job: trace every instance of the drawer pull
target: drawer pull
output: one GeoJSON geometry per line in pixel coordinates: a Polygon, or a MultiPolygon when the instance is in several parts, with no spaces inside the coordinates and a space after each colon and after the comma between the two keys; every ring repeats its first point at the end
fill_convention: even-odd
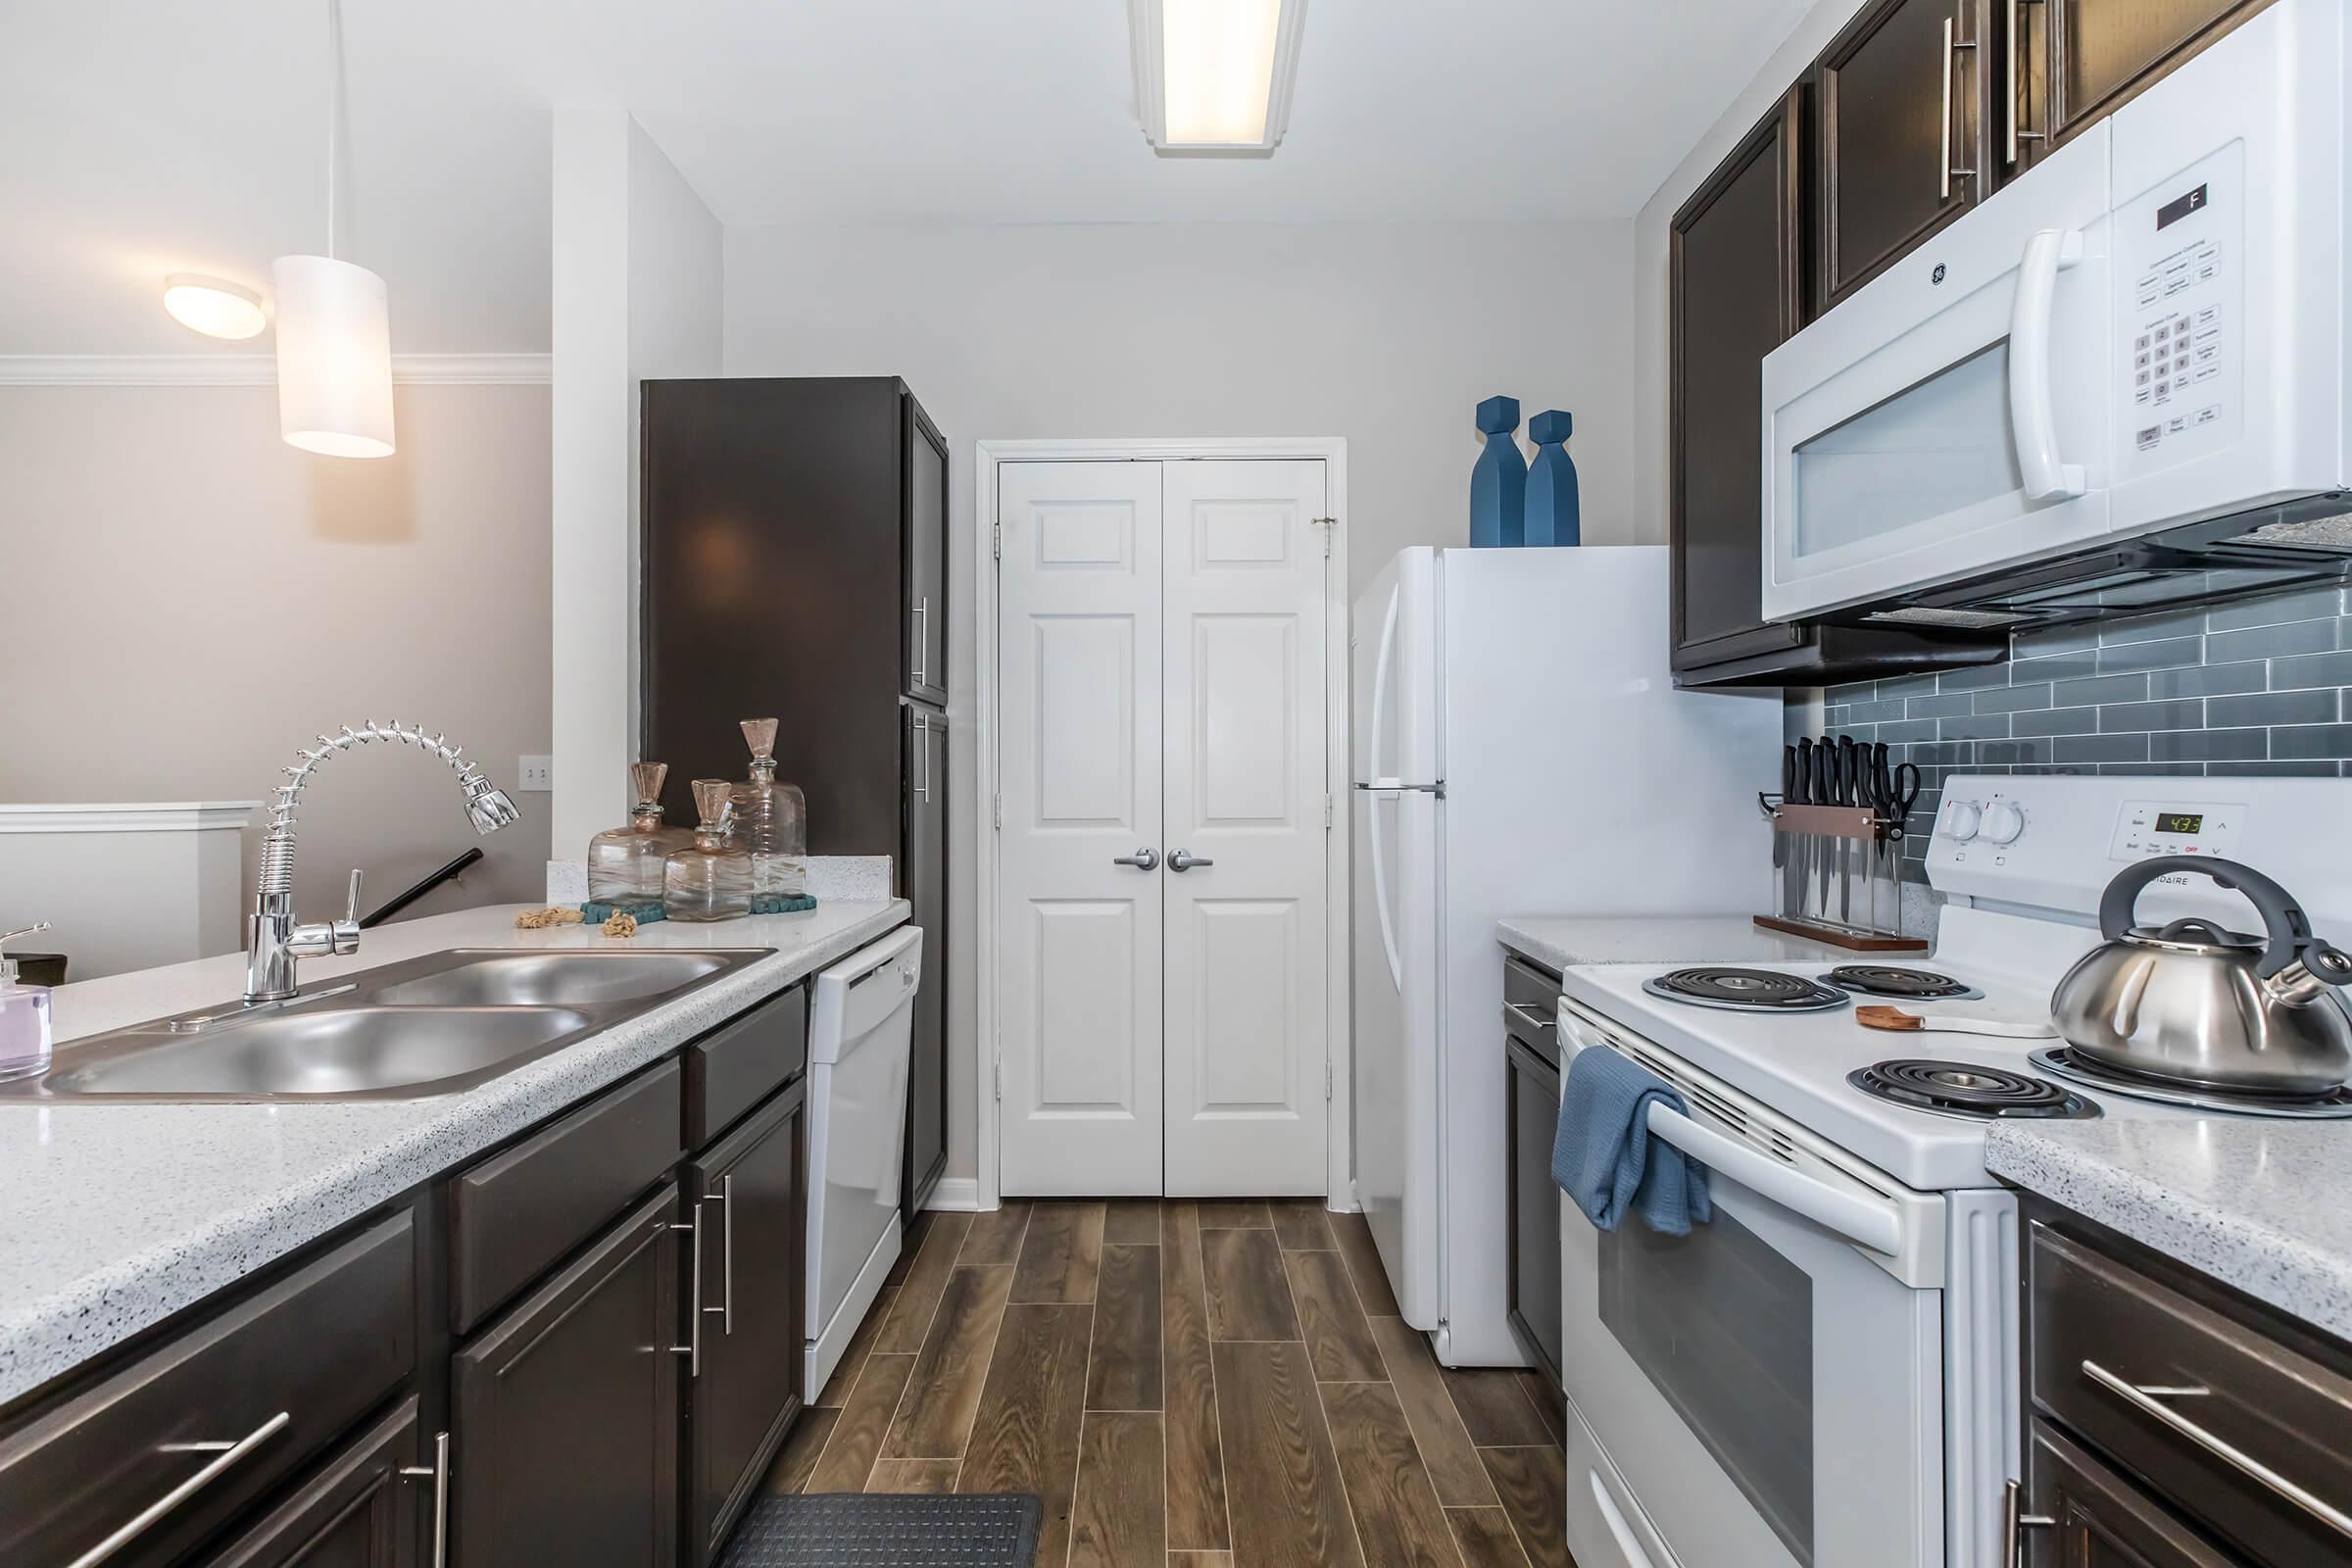
{"type": "Polygon", "coordinates": [[[2347,1538],[2352,1538],[2352,1515],[2328,1503],[2161,1402],[2159,1396],[2184,1396],[2210,1394],[2202,1387],[2177,1388],[2135,1386],[2087,1358],[2081,1363],[2083,1374],[2119,1397],[2347,1538]]]}
{"type": "Polygon", "coordinates": [[[243,1438],[232,1443],[181,1446],[176,1451],[220,1450],[199,1470],[154,1501],[91,1548],[73,1560],[68,1568],[95,1568],[135,1540],[179,1505],[248,1456],[257,1447],[290,1424],[290,1412],[281,1411],[243,1438]]]}
{"type": "Polygon", "coordinates": [[[1556,1020],[1546,1019],[1520,1004],[1505,1002],[1504,1006],[1506,1011],[1516,1017],[1527,1026],[1539,1033],[1556,1031],[1556,1020]]]}

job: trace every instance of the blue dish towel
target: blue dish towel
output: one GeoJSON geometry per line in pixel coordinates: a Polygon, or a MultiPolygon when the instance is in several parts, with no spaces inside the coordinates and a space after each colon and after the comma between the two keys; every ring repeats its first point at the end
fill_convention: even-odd
{"type": "Polygon", "coordinates": [[[1614,1231],[1632,1207],[1652,1230],[1667,1236],[1687,1236],[1692,1223],[1712,1220],[1704,1165],[1651,1134],[1647,1123],[1648,1107],[1656,1102],[1687,1115],[1687,1102],[1665,1080],[1611,1049],[1591,1046],[1573,1059],[1566,1078],[1552,1156],[1552,1178],[1599,1231],[1614,1231]]]}

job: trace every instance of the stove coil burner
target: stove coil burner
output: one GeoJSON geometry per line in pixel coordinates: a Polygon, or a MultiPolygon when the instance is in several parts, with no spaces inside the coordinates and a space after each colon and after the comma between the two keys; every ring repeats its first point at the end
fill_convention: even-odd
{"type": "Polygon", "coordinates": [[[2100,1116],[2100,1108],[2085,1098],[2048,1080],[1981,1064],[1930,1059],[1894,1059],[1849,1073],[1847,1082],[1870,1095],[1924,1110],[1987,1119],[2081,1119],[2100,1116]]]}
{"type": "Polygon", "coordinates": [[[1818,977],[1823,983],[1871,996],[1904,1000],[1976,999],[1984,993],[1950,976],[1921,969],[1880,964],[1840,965],[1818,977]]]}
{"type": "Polygon", "coordinates": [[[2343,1087],[2318,1097],[2279,1097],[2207,1087],[2137,1074],[2082,1056],[2070,1048],[2058,1047],[2034,1051],[2030,1058],[2035,1066],[2076,1082],[2132,1098],[2197,1109],[2255,1116],[2316,1120],[2352,1119],[2352,1087],[2343,1087]]]}
{"type": "Polygon", "coordinates": [[[1645,981],[1644,989],[1654,995],[1679,1002],[1733,1010],[1778,1012],[1822,1010],[1846,1005],[1850,999],[1842,989],[1819,984],[1800,975],[1735,967],[1705,966],[1674,970],[1645,981]]]}

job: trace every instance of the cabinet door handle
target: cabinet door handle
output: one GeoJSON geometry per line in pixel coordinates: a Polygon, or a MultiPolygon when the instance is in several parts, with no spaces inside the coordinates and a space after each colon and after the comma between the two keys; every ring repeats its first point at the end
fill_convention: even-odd
{"type": "Polygon", "coordinates": [[[402,1479],[430,1480],[433,1488],[433,1535],[430,1559],[431,1568],[446,1568],[448,1541],[448,1512],[450,1470],[450,1432],[442,1431],[434,1438],[434,1460],[431,1466],[404,1466],[397,1473],[402,1479]]]}
{"type": "Polygon", "coordinates": [[[1939,198],[1948,200],[1951,194],[1951,183],[1954,176],[1974,176],[1975,168],[1954,168],[1954,100],[1953,81],[1959,51],[1976,49],[1976,43],[1956,39],[1956,20],[1948,17],[1942,23],[1940,159],[1939,175],[1939,198]]]}
{"type": "Polygon", "coordinates": [[[2057,1522],[2053,1517],[2023,1514],[2022,1509],[2022,1485],[2012,1480],[2005,1483],[2003,1522],[2001,1543],[2002,1568],[2020,1568],[2024,1561],[2023,1530],[2052,1528],[2057,1522]]]}
{"type": "Polygon", "coordinates": [[[722,1337],[732,1337],[733,1268],[735,1250],[732,1221],[735,1208],[732,1192],[732,1173],[721,1176],[720,1191],[715,1200],[722,1205],[721,1243],[722,1249],[722,1289],[721,1305],[715,1309],[721,1317],[722,1337]]]}
{"type": "MultiPolygon", "coordinates": [[[[2022,127],[2018,106],[2018,94],[2022,56],[2024,51],[2023,13],[2026,4],[2042,4],[2045,0],[2010,0],[2007,59],[2007,161],[2011,166],[2019,161],[2022,141],[2045,140],[2045,132],[2026,130],[2022,127]]],[[[2049,87],[2045,82],[2045,107],[2049,87]]]]}
{"type": "Polygon", "coordinates": [[[2352,1538],[2352,1514],[2332,1505],[2163,1403],[2158,1396],[2182,1396],[2205,1395],[2211,1391],[2201,1388],[2138,1387],[2087,1358],[2080,1364],[2083,1374],[2135,1408],[2347,1538],[2352,1538]]]}
{"type": "Polygon", "coordinates": [[[241,1439],[223,1443],[210,1442],[171,1446],[171,1451],[207,1451],[215,1454],[203,1467],[169,1491],[73,1561],[68,1568],[93,1568],[111,1558],[181,1504],[247,1457],[253,1451],[291,1423],[290,1412],[280,1411],[241,1439]]]}
{"type": "Polygon", "coordinates": [[[911,675],[911,682],[917,686],[928,685],[928,628],[929,607],[928,596],[921,597],[912,612],[916,623],[914,629],[914,665],[911,675]]]}
{"type": "Polygon", "coordinates": [[[689,1357],[689,1379],[699,1379],[702,1346],[704,1235],[702,1202],[698,1200],[692,1206],[692,1216],[690,1222],[670,1222],[668,1230],[689,1232],[690,1287],[687,1344],[671,1347],[672,1352],[689,1357]]]}

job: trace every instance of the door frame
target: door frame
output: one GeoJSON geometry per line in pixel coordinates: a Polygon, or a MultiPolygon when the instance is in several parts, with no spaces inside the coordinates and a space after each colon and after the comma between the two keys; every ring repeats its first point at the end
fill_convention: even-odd
{"type": "Polygon", "coordinates": [[[977,1032],[974,1055],[976,1208],[986,1211],[1001,1206],[999,1065],[1001,1050],[998,921],[994,918],[1001,872],[1001,844],[995,818],[1001,774],[998,745],[1000,600],[995,566],[1000,464],[1018,462],[1157,462],[1193,460],[1318,460],[1325,463],[1332,526],[1326,587],[1326,779],[1334,819],[1327,831],[1325,974],[1328,1068],[1326,1199],[1331,1207],[1353,1211],[1350,1090],[1351,1065],[1349,857],[1345,848],[1345,796],[1349,768],[1348,511],[1346,437],[1243,437],[1202,439],[981,439],[975,445],[973,499],[975,673],[974,776],[987,787],[972,791],[978,913],[976,937],[977,1032]]]}

